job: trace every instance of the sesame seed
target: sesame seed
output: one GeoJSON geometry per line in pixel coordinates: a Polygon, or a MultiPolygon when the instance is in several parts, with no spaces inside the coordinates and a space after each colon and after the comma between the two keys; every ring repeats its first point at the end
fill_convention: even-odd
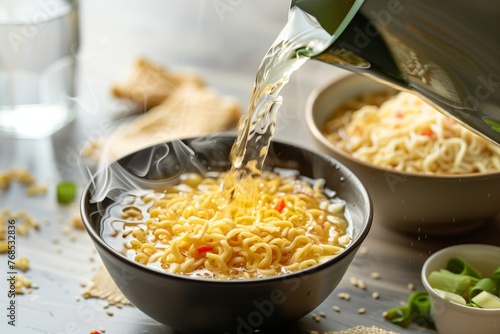
{"type": "Polygon", "coordinates": [[[380,279],[381,277],[380,273],[376,272],[373,272],[370,274],[371,278],[376,279],[380,279]]]}
{"type": "Polygon", "coordinates": [[[339,306],[335,305],[332,307],[333,311],[334,311],[338,313],[340,313],[341,310],[339,306]]]}
{"type": "Polygon", "coordinates": [[[366,313],[366,309],[364,308],[359,308],[358,310],[358,314],[362,314],[366,313]]]}
{"type": "Polygon", "coordinates": [[[372,298],[375,299],[379,299],[380,296],[378,292],[373,292],[372,294],[372,298]]]}

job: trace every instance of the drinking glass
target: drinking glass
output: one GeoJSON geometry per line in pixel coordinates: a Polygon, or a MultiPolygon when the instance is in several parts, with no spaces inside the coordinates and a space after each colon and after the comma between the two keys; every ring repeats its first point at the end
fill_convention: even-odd
{"type": "Polygon", "coordinates": [[[76,60],[79,45],[78,0],[0,0],[0,136],[31,138],[47,137],[74,120],[76,60]]]}

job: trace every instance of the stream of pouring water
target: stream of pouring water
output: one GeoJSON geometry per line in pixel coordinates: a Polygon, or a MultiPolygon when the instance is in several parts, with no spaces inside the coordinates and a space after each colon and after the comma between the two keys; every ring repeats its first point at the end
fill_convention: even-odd
{"type": "Polygon", "coordinates": [[[277,111],[281,104],[282,99],[278,94],[289,80],[290,75],[308,60],[310,56],[324,50],[332,36],[321,27],[317,20],[297,7],[291,7],[287,23],[264,57],[257,72],[253,91],[246,114],[242,117],[238,125],[238,136],[231,150],[231,157],[232,169],[225,181],[223,193],[226,200],[231,201],[240,191],[245,196],[253,192],[251,187],[252,180],[260,178],[262,169],[274,131],[277,118],[277,111]]]}
{"type": "MultiPolygon", "coordinates": [[[[249,104],[247,113],[242,117],[238,125],[238,135],[230,154],[231,164],[231,172],[227,174],[219,205],[220,209],[230,206],[232,199],[240,196],[248,198],[257,193],[254,189],[257,185],[273,134],[277,117],[277,111],[281,103],[280,91],[289,80],[289,76],[314,54],[318,54],[326,48],[332,36],[323,29],[316,19],[297,7],[293,7],[289,13],[288,21],[263,59],[257,72],[253,91],[249,104]]],[[[95,188],[92,195],[92,201],[100,202],[106,197],[116,198],[124,189],[158,189],[158,181],[148,180],[142,177],[147,174],[154,175],[160,164],[165,165],[171,160],[176,161],[175,156],[194,157],[194,153],[187,147],[179,141],[174,143],[172,152],[165,146],[159,145],[151,150],[144,151],[126,164],[129,171],[118,164],[108,165],[106,158],[102,163],[105,167],[102,173],[98,173],[94,182],[95,188]]],[[[175,183],[175,178],[169,181],[175,183]]]]}

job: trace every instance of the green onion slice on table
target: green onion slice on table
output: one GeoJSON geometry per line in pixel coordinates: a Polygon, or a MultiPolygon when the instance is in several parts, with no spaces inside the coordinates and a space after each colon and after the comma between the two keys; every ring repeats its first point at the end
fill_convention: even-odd
{"type": "Polygon", "coordinates": [[[61,204],[68,204],[72,202],[75,198],[76,197],[77,189],[76,183],[69,181],[63,181],[59,183],[58,182],[56,189],[57,201],[61,204]]]}

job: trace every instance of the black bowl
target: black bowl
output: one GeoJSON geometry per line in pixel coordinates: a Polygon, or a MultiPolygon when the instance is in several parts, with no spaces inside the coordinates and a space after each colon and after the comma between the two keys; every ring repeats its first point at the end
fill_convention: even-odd
{"type": "Polygon", "coordinates": [[[228,159],[230,150],[235,140],[235,136],[211,136],[175,141],[147,148],[122,158],[111,164],[109,168],[96,174],[85,190],[81,200],[81,212],[84,224],[104,264],[117,285],[126,297],[140,310],[152,318],[181,332],[194,333],[210,332],[245,333],[258,329],[287,325],[311,312],[329,296],[339,283],[369,231],[372,221],[372,202],[362,183],[351,171],[330,157],[284,143],[272,141],[265,166],[271,168],[278,167],[298,170],[300,174],[314,179],[323,178],[326,182],[325,186],[336,191],[338,197],[346,201],[346,212],[350,220],[349,232],[352,239],[351,244],[337,256],[319,265],[293,273],[269,278],[225,281],[179,276],[149,268],[130,260],[107,244],[101,237],[101,224],[107,208],[119,193],[141,187],[158,188],[185,172],[196,170],[227,171],[230,166],[228,159]]]}

